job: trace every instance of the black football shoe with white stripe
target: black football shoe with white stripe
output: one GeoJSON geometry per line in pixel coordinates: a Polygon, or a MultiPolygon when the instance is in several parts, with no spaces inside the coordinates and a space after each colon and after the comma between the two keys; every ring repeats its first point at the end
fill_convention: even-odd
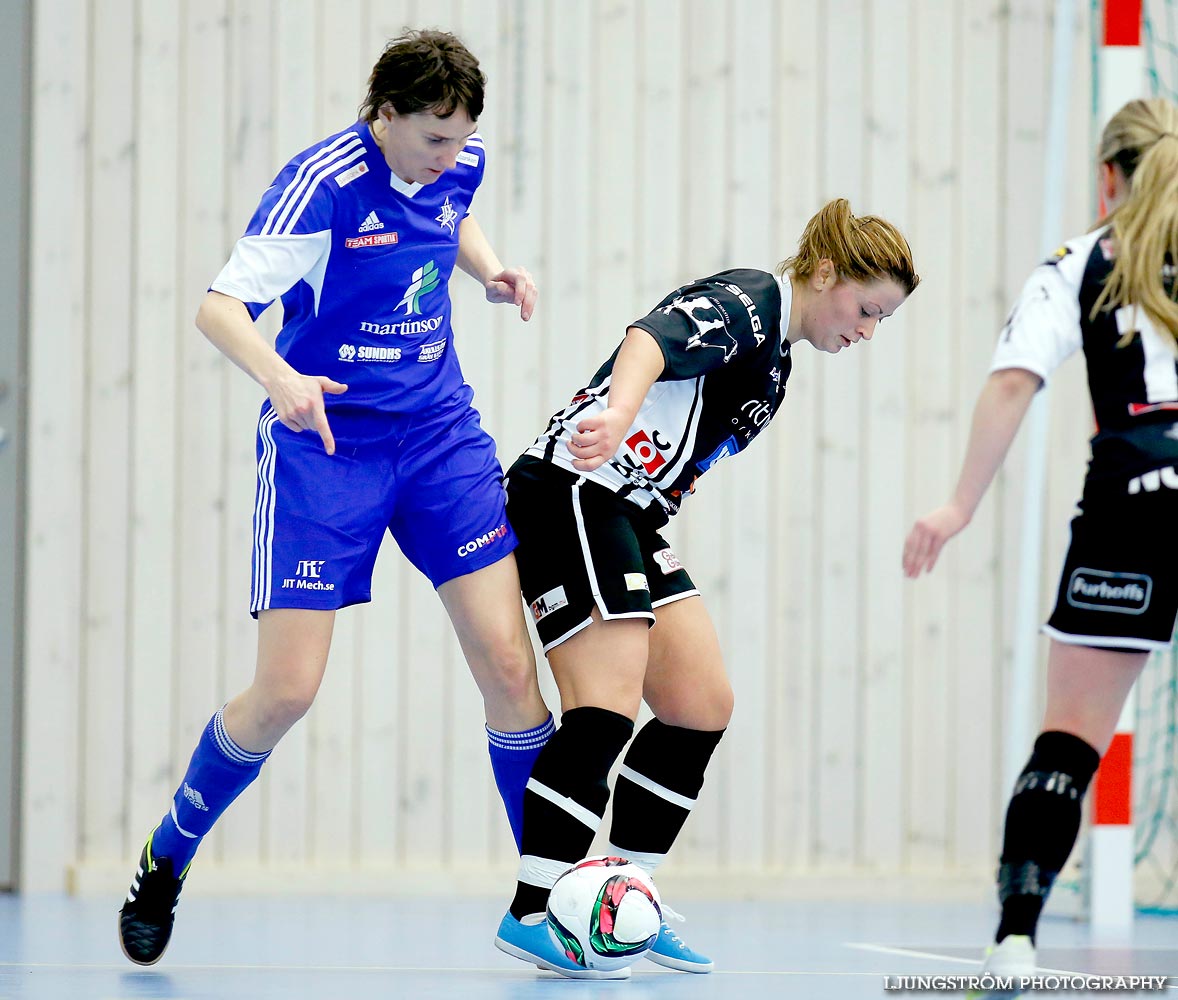
{"type": "Polygon", "coordinates": [[[139,965],[152,965],[161,958],[169,942],[173,927],[175,910],[186,872],[179,877],[174,877],[172,859],[152,857],[150,837],[143,849],[136,874],[120,912],[119,929],[122,950],[128,959],[139,965]]]}

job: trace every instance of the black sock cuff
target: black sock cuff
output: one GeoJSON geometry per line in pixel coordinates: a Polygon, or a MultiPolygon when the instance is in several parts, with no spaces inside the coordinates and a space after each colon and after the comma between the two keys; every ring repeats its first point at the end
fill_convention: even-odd
{"type": "Polygon", "coordinates": [[[594,707],[585,707],[565,711],[560,725],[538,757],[531,776],[551,788],[568,795],[570,783],[577,786],[585,775],[591,783],[602,782],[603,786],[610,769],[633,734],[634,724],[628,717],[608,710],[594,707]]]}
{"type": "Polygon", "coordinates": [[[562,728],[572,727],[579,731],[592,730],[596,736],[616,742],[623,747],[633,734],[635,723],[628,717],[610,710],[591,706],[586,706],[568,710],[562,714],[560,724],[562,728]]]}
{"type": "Polygon", "coordinates": [[[639,732],[626,756],[626,765],[657,784],[694,799],[702,787],[705,769],[726,730],[704,731],[668,725],[653,717],[639,732]]]}
{"type": "Polygon", "coordinates": [[[1036,740],[1033,753],[1027,766],[1027,771],[1060,772],[1070,776],[1074,785],[1082,796],[1085,792],[1100,763],[1100,755],[1095,748],[1079,737],[1067,732],[1053,730],[1044,732],[1036,740]]]}

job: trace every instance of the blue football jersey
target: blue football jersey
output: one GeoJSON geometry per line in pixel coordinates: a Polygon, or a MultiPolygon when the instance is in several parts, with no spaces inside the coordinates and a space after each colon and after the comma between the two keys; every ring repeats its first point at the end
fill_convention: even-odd
{"type": "Polygon", "coordinates": [[[283,302],[283,325],[275,347],[295,370],[306,375],[325,375],[350,386],[345,395],[324,397],[328,410],[345,406],[351,414],[374,411],[374,432],[379,432],[379,412],[414,412],[446,399],[462,387],[463,379],[452,341],[448,283],[457,258],[459,228],[485,172],[485,148],[477,132],[458,155],[457,165],[432,184],[407,184],[392,172],[363,120],[297,154],[276,176],[211,289],[242,300],[255,320],[277,297],[283,302]]]}

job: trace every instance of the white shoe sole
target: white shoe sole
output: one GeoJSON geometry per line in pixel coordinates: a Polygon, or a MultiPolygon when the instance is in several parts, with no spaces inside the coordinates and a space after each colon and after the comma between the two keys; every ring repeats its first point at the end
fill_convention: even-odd
{"type": "Polygon", "coordinates": [[[698,963],[693,963],[654,953],[653,951],[648,951],[642,956],[649,961],[660,966],[670,969],[687,973],[700,974],[707,974],[712,972],[714,968],[714,962],[710,962],[705,965],[698,963]]]}
{"type": "Polygon", "coordinates": [[[628,966],[621,969],[608,971],[585,969],[570,970],[558,967],[531,953],[497,936],[494,941],[495,947],[508,955],[571,979],[601,980],[625,980],[630,978],[631,970],[628,966]]]}

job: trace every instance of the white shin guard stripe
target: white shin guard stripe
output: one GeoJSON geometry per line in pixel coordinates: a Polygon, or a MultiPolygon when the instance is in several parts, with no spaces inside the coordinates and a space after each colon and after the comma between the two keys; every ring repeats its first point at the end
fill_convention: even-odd
{"type": "Polygon", "coordinates": [[[611,842],[608,846],[608,853],[614,856],[624,858],[639,866],[648,875],[653,876],[658,867],[666,858],[666,853],[653,853],[625,850],[611,842]]]}
{"type": "Polygon", "coordinates": [[[544,888],[550,889],[561,875],[570,867],[569,863],[541,857],[534,855],[522,855],[517,878],[519,882],[544,888]]]}
{"type": "Polygon", "coordinates": [[[623,776],[635,784],[670,803],[690,812],[696,804],[696,800],[677,793],[660,785],[629,767],[623,764],[619,769],[619,776],[623,776]]]}
{"type": "Polygon", "coordinates": [[[574,800],[557,792],[533,778],[529,778],[526,789],[542,797],[585,825],[595,833],[601,822],[601,817],[574,800]]]}
{"type": "Polygon", "coordinates": [[[178,821],[175,803],[173,802],[170,812],[172,820],[178,831],[180,833],[185,837],[191,839],[196,839],[198,835],[187,831],[181,827],[178,821]]]}

